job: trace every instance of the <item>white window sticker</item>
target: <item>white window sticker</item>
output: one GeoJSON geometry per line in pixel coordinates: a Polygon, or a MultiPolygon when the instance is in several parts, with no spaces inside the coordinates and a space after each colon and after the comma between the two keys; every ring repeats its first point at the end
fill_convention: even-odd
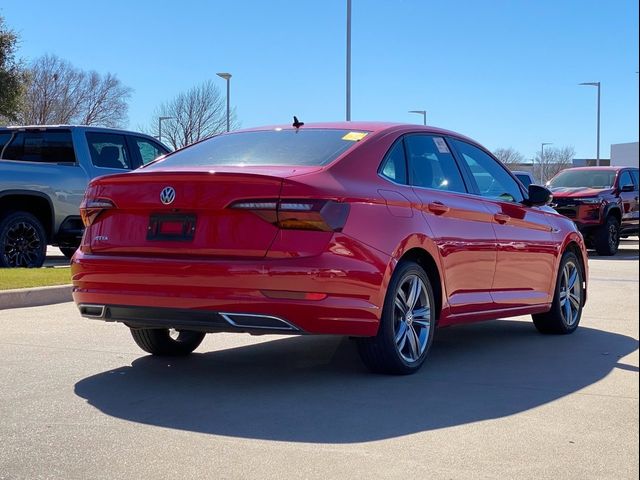
{"type": "Polygon", "coordinates": [[[443,138],[439,137],[433,137],[433,140],[439,152],[449,154],[450,152],[446,143],[443,138]]]}

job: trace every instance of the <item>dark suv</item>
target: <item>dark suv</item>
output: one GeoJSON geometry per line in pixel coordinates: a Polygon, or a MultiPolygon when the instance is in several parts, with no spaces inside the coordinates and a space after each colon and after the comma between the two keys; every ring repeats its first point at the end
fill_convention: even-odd
{"type": "Polygon", "coordinates": [[[594,248],[599,255],[614,255],[618,249],[620,238],[639,234],[639,169],[631,167],[583,167],[563,170],[547,183],[553,194],[554,198],[552,206],[560,213],[574,220],[590,248],[594,248]]]}

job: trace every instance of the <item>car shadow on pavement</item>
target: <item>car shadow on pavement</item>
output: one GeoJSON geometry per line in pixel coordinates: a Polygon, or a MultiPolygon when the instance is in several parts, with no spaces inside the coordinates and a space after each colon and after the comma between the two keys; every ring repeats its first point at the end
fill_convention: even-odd
{"type": "Polygon", "coordinates": [[[595,251],[591,250],[588,251],[589,260],[639,260],[640,249],[638,240],[624,239],[620,243],[620,247],[617,253],[612,256],[600,256],[595,251]]]}
{"type": "Polygon", "coordinates": [[[513,415],[554,401],[597,382],[618,366],[618,359],[638,349],[638,342],[630,337],[583,327],[570,336],[544,336],[537,333],[531,323],[519,321],[494,321],[485,323],[439,329],[427,364],[416,375],[395,377],[370,374],[362,366],[353,342],[345,338],[312,336],[286,338],[253,345],[172,359],[144,356],[123,367],[86,378],[75,384],[75,393],[106,414],[129,421],[175,429],[235,437],[295,442],[334,443],[366,442],[513,415]]]}

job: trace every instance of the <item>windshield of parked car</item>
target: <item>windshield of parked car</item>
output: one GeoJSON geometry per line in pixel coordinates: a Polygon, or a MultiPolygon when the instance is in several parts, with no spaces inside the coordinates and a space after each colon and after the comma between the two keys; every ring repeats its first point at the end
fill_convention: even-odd
{"type": "Polygon", "coordinates": [[[367,132],[332,129],[306,129],[302,128],[297,130],[287,129],[241,132],[217,136],[196,144],[151,164],[147,168],[156,168],[195,166],[237,165],[241,166],[260,165],[274,166],[278,165],[319,166],[325,165],[334,160],[357,142],[366,136],[367,132]]]}
{"type": "Polygon", "coordinates": [[[515,175],[518,180],[526,187],[528,188],[532,183],[532,179],[531,178],[528,174],[524,174],[516,173],[515,175]]]}
{"type": "Polygon", "coordinates": [[[601,189],[610,188],[614,185],[616,174],[615,170],[604,170],[600,169],[586,170],[573,170],[569,169],[561,172],[548,182],[548,187],[555,188],[563,187],[567,188],[576,187],[585,187],[601,189]]]}

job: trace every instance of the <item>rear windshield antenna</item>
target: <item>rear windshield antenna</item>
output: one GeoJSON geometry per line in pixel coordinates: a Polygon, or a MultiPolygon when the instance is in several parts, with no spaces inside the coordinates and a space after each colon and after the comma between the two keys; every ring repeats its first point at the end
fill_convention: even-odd
{"type": "Polygon", "coordinates": [[[292,126],[297,129],[303,126],[304,124],[304,122],[300,122],[296,116],[293,117],[294,120],[292,126]]]}

